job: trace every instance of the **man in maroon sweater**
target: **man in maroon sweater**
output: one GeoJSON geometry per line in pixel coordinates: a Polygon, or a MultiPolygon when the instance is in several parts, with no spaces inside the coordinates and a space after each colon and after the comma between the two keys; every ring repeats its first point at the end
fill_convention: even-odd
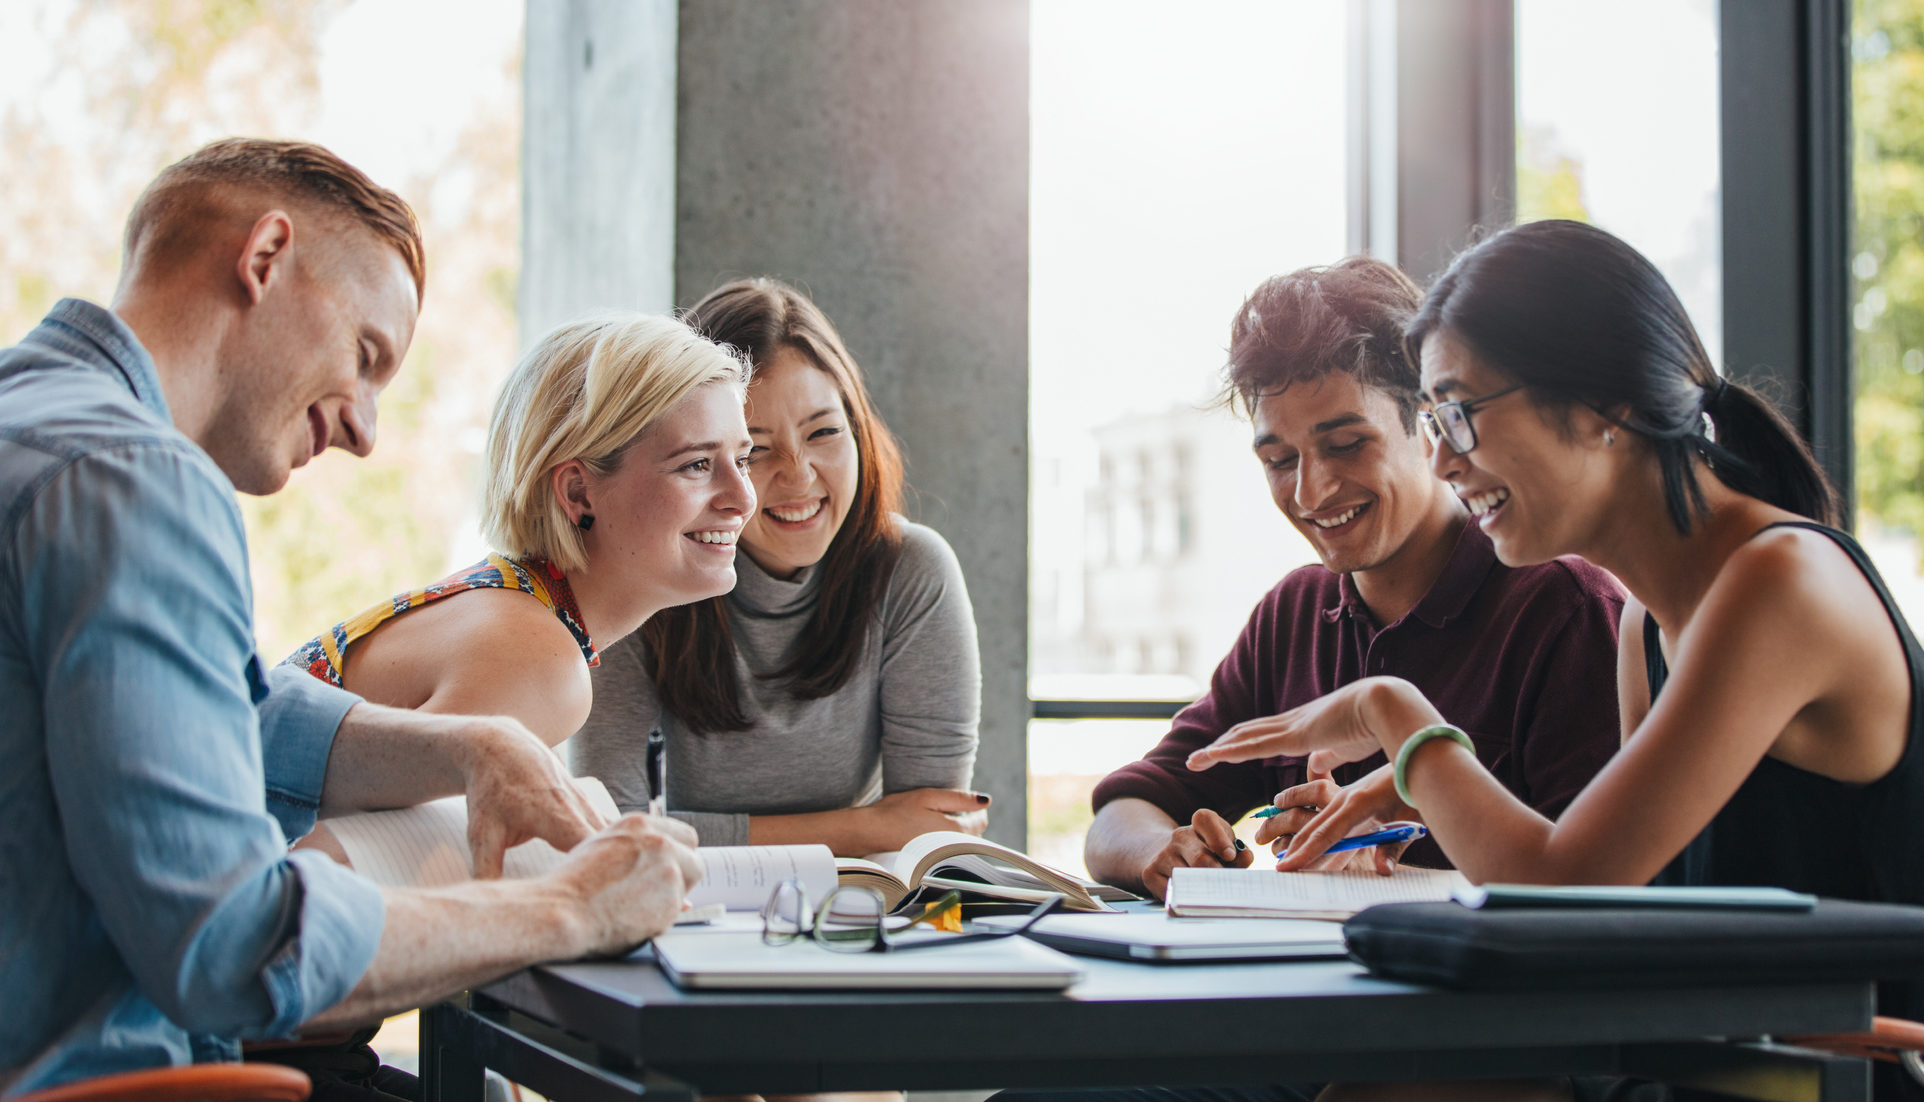
{"type": "MultiPolygon", "coordinates": [[[[1291,809],[1268,821],[1257,839],[1285,842],[1321,806],[1340,799],[1358,821],[1418,818],[1398,801],[1382,756],[1340,768],[1331,779],[1309,776],[1302,758],[1279,758],[1190,772],[1184,760],[1237,723],[1286,711],[1368,675],[1389,674],[1410,680],[1470,734],[1479,757],[1515,794],[1549,817],[1559,813],[1616,749],[1620,736],[1614,676],[1616,629],[1624,597],[1611,575],[1575,558],[1515,569],[1497,562],[1489,540],[1430,467],[1430,448],[1417,429],[1418,371],[1403,353],[1401,330],[1420,302],[1420,291],[1400,271],[1379,261],[1356,256],[1327,269],[1306,269],[1267,281],[1246,301],[1233,322],[1225,395],[1252,417],[1255,450],[1277,506],[1313,546],[1322,562],[1289,573],[1263,600],[1214,674],[1209,693],[1177,715],[1168,734],[1145,758],[1111,773],[1094,790],[1095,817],[1084,846],[1087,868],[1099,880],[1162,897],[1174,867],[1248,866],[1255,857],[1236,840],[1231,823],[1272,800],[1291,809]]],[[[1423,839],[1401,855],[1413,865],[1448,866],[1433,840],[1423,839]]],[[[1375,864],[1387,872],[1397,855],[1384,852],[1375,864]]]]}

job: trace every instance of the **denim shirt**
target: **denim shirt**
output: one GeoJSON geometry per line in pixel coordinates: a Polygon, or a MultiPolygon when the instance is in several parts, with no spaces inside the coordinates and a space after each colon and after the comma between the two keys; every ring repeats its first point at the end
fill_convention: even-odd
{"type": "Polygon", "coordinates": [[[98,306],[64,299],[20,345],[0,351],[0,819],[0,1095],[32,1090],[79,1078],[154,1066],[237,1057],[240,1038],[284,1036],[346,995],[371,963],[385,916],[378,889],[316,852],[288,853],[288,842],[312,829],[333,734],[356,698],[294,670],[264,676],[254,648],[244,530],[232,486],[205,453],[172,426],[152,360],[122,321],[98,306]]]}

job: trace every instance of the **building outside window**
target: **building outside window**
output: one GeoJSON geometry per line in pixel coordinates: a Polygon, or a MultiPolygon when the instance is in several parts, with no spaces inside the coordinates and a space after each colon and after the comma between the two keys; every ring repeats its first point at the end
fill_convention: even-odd
{"type": "MultiPolygon", "coordinates": [[[[1141,0],[1105,4],[1037,0],[1032,4],[1031,373],[1031,695],[1038,698],[1187,699],[1198,695],[1255,603],[1278,579],[1313,555],[1270,503],[1246,422],[1213,405],[1233,312],[1263,278],[1345,255],[1346,62],[1345,5],[1237,1],[1200,5],[1141,0]]],[[[1166,720],[1034,721],[1030,727],[1030,849],[1046,861],[1079,868],[1089,789],[1099,776],[1147,751],[1167,728],[1166,720]]]]}

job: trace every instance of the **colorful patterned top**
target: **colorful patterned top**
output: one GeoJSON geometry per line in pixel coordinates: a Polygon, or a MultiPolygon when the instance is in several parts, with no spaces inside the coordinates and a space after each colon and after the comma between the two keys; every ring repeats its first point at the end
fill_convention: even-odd
{"type": "Polygon", "coordinates": [[[447,596],[473,589],[494,588],[516,588],[542,601],[573,634],[589,667],[599,666],[599,656],[587,631],[564,573],[544,559],[521,562],[491,553],[484,561],[427,586],[399,595],[338,624],[300,647],[280,664],[304,668],[308,673],[337,687],[342,686],[343,655],[351,645],[394,617],[447,596]]]}

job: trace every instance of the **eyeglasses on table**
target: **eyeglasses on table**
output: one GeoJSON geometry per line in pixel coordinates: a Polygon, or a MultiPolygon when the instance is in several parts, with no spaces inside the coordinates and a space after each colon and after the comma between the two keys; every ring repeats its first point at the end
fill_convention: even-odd
{"type": "Polygon", "coordinates": [[[851,953],[882,952],[946,946],[997,939],[1022,934],[1061,903],[1061,897],[1052,895],[1031,909],[1020,924],[1006,929],[932,937],[898,940],[898,935],[912,927],[933,921],[960,903],[960,892],[948,892],[907,923],[891,928],[885,902],[873,889],[854,885],[840,886],[828,894],[818,908],[811,909],[806,889],[800,881],[792,878],[776,883],[761,911],[763,944],[784,945],[808,936],[831,951],[851,953]]]}

